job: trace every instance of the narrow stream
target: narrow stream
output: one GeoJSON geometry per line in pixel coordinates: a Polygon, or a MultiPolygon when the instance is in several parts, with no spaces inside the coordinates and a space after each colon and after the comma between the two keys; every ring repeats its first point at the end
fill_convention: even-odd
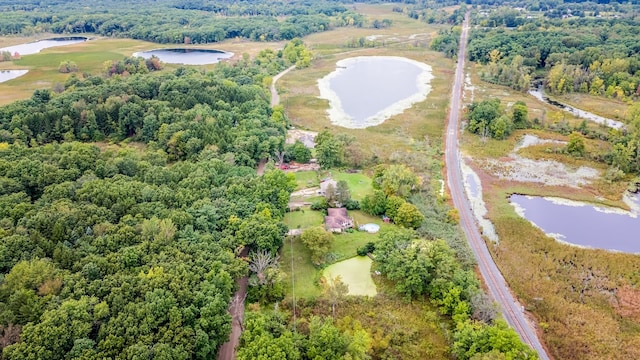
{"type": "Polygon", "coordinates": [[[619,129],[624,127],[624,123],[607,118],[564,104],[558,102],[550,99],[546,97],[542,88],[543,87],[537,87],[539,88],[529,90],[528,93],[533,96],[537,99],[557,107],[578,117],[601,124],[605,125],[612,128],[619,129]]]}

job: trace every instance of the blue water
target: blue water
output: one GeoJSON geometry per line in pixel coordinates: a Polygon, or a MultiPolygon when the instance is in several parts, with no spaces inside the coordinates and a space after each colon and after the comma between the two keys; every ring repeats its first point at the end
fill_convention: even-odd
{"type": "MultiPolygon", "coordinates": [[[[548,234],[554,234],[560,240],[572,244],[592,248],[618,251],[628,253],[640,253],[640,219],[631,213],[612,208],[581,203],[582,206],[574,206],[558,203],[546,198],[517,195],[512,195],[509,200],[523,209],[525,218],[534,223],[548,234]]],[[[635,196],[635,203],[640,205],[640,197],[635,196]]]]}
{"type": "Polygon", "coordinates": [[[88,40],[87,38],[81,37],[70,37],[68,38],[58,38],[43,40],[1,48],[0,51],[9,51],[12,55],[16,52],[21,55],[28,55],[38,53],[42,50],[48,48],[54,47],[74,44],[83,42],[88,40]]]}
{"type": "Polygon", "coordinates": [[[409,62],[391,58],[380,58],[374,57],[365,61],[354,62],[350,64],[330,80],[330,88],[339,98],[344,112],[352,118],[354,122],[361,123],[365,120],[397,102],[411,96],[419,91],[416,78],[423,70],[418,66],[409,62]]]}
{"type": "Polygon", "coordinates": [[[0,70],[0,83],[14,79],[27,73],[29,71],[25,70],[0,70]]]}
{"type": "Polygon", "coordinates": [[[163,63],[190,65],[202,65],[218,63],[219,61],[230,58],[234,55],[233,53],[216,50],[202,49],[157,49],[133,54],[134,56],[138,56],[147,59],[154,55],[160,59],[163,63]]]}
{"type": "Polygon", "coordinates": [[[471,197],[475,198],[478,197],[479,193],[479,189],[480,187],[478,183],[477,183],[473,174],[467,174],[465,179],[468,184],[469,184],[469,188],[471,197]]]}

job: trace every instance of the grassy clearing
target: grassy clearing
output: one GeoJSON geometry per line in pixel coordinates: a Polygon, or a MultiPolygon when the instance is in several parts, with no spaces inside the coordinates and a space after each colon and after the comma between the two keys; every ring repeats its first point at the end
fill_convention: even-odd
{"type": "Polygon", "coordinates": [[[316,282],[319,270],[312,264],[310,259],[311,255],[307,248],[301,242],[299,237],[288,237],[284,242],[281,253],[280,262],[282,271],[287,275],[286,279],[287,285],[287,296],[290,297],[294,294],[292,284],[295,284],[295,298],[314,298],[321,295],[321,291],[320,287],[316,285],[316,282]],[[292,263],[293,265],[293,273],[292,270],[292,263]]]}
{"type": "MultiPolygon", "coordinates": [[[[356,256],[357,249],[365,245],[369,242],[374,242],[378,239],[378,235],[362,231],[355,231],[350,233],[346,232],[335,236],[335,241],[330,251],[336,255],[336,260],[341,260],[356,256]]],[[[374,223],[380,225],[381,230],[396,226],[394,224],[386,223],[379,217],[375,217],[367,214],[361,211],[349,211],[349,216],[353,217],[356,228],[361,225],[369,223],[374,223]]]]}
{"type": "MultiPolygon", "coordinates": [[[[28,73],[16,79],[0,84],[0,105],[9,103],[17,100],[29,98],[34,90],[53,87],[57,83],[64,83],[71,74],[62,74],[58,72],[59,63],[66,60],[74,61],[79,66],[79,73],[87,72],[94,74],[98,74],[102,72],[104,62],[121,59],[136,52],[161,48],[180,47],[176,44],[157,44],[144,41],[128,39],[118,39],[97,37],[82,43],[45,49],[36,54],[23,56],[20,60],[0,63],[0,69],[29,69],[28,73]]],[[[265,48],[280,49],[284,47],[284,42],[268,42],[260,43],[236,39],[232,39],[217,44],[197,45],[189,45],[190,48],[196,48],[219,49],[232,52],[236,55],[231,61],[239,58],[245,53],[253,56],[265,48]]],[[[40,37],[11,37],[0,42],[0,47],[7,46],[55,37],[56,35],[40,37]]],[[[183,65],[166,64],[165,68],[169,71],[183,65]]],[[[215,65],[199,66],[204,69],[212,69],[215,65]]]]}
{"type": "Polygon", "coordinates": [[[308,206],[301,209],[303,210],[285,213],[284,222],[290,229],[304,229],[310,227],[321,225],[323,224],[324,218],[323,214],[320,212],[311,210],[308,206]]]}
{"type": "Polygon", "coordinates": [[[372,187],[371,178],[362,173],[349,173],[332,171],[331,176],[334,180],[339,181],[345,180],[349,186],[350,193],[352,198],[356,200],[361,200],[368,194],[372,193],[373,189],[372,187]]]}
{"type": "Polygon", "coordinates": [[[387,29],[353,28],[340,29],[311,35],[305,38],[305,42],[310,45],[316,58],[309,68],[292,71],[278,82],[281,89],[281,101],[294,125],[300,128],[318,131],[327,129],[335,133],[343,133],[354,137],[360,149],[370,156],[386,162],[393,154],[410,152],[416,140],[422,141],[427,136],[435,143],[439,143],[443,132],[450,88],[453,76],[454,62],[439,53],[428,50],[428,45],[433,37],[442,26],[429,25],[411,19],[403,15],[392,12],[392,6],[380,5],[365,5],[358,4],[357,9],[368,15],[370,20],[388,18],[393,21],[393,25],[387,29]],[[426,100],[377,126],[364,129],[347,129],[331,125],[326,114],[328,102],[318,98],[317,80],[334,70],[336,61],[355,56],[386,56],[384,55],[406,57],[432,65],[433,71],[432,90],[426,100]],[[354,49],[348,48],[344,45],[352,39],[375,34],[381,46],[376,48],[354,49]]]}
{"type": "Polygon", "coordinates": [[[355,231],[351,233],[344,233],[336,235],[330,252],[335,255],[336,261],[341,261],[356,256],[356,252],[358,248],[363,246],[369,242],[375,242],[379,235],[360,231],[355,231]]]}
{"type": "Polygon", "coordinates": [[[300,171],[292,173],[295,175],[296,185],[296,190],[300,190],[308,188],[315,187],[319,186],[319,177],[317,171],[300,171]]]}
{"type": "Polygon", "coordinates": [[[628,114],[629,104],[619,100],[578,93],[559,95],[551,97],[558,101],[584,110],[605,117],[616,120],[623,121],[627,118],[628,114]]]}

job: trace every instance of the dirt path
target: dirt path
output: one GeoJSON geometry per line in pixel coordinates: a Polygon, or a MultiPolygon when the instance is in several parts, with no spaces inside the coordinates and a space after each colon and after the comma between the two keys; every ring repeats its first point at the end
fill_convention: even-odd
{"type": "MultiPolygon", "coordinates": [[[[234,360],[236,357],[236,351],[239,343],[243,328],[243,323],[245,303],[247,293],[248,275],[237,280],[238,289],[235,294],[229,307],[229,312],[232,317],[232,329],[229,340],[220,347],[218,355],[218,360],[234,360]]],[[[279,97],[275,85],[276,81],[296,66],[294,65],[285,70],[274,77],[270,88],[271,94],[271,107],[279,104],[279,97]]],[[[265,158],[260,161],[257,167],[256,171],[259,176],[263,175],[268,159],[265,158]]],[[[244,248],[240,256],[245,258],[248,254],[248,248],[244,248]]]]}
{"type": "MultiPolygon", "coordinates": [[[[232,330],[228,341],[221,346],[218,355],[218,360],[232,360],[236,358],[236,351],[239,344],[240,337],[243,329],[244,311],[244,303],[247,295],[248,275],[237,279],[238,289],[231,302],[229,308],[229,312],[232,317],[232,330]]],[[[239,256],[244,257],[248,256],[249,249],[245,247],[239,256]]]]}
{"type": "Polygon", "coordinates": [[[274,76],[270,87],[271,97],[271,106],[273,107],[279,104],[279,96],[277,91],[275,87],[277,81],[283,76],[287,73],[295,68],[295,65],[294,65],[274,76]]]}
{"type": "Polygon", "coordinates": [[[265,158],[261,160],[258,165],[256,171],[259,176],[263,175],[266,165],[268,160],[265,158]]]}

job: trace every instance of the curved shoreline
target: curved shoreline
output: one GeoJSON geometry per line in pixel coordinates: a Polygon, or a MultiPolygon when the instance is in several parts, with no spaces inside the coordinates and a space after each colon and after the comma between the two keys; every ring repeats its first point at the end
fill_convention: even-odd
{"type": "Polygon", "coordinates": [[[0,74],[7,72],[14,73],[5,79],[2,79],[2,76],[0,76],[0,83],[3,83],[8,81],[13,80],[24,75],[28,73],[29,70],[25,70],[19,69],[17,70],[10,69],[6,70],[0,70],[0,74]]]}
{"type": "Polygon", "coordinates": [[[134,57],[141,57],[145,59],[148,59],[155,55],[157,57],[163,62],[169,64],[183,65],[196,66],[216,64],[224,60],[230,59],[235,55],[234,53],[222,50],[211,49],[197,48],[158,48],[154,49],[135,52],[130,56],[134,57]],[[189,62],[171,62],[164,60],[157,55],[152,52],[163,51],[172,52],[176,55],[185,55],[192,52],[204,53],[217,54],[224,54],[226,57],[216,58],[215,62],[199,63],[197,64],[189,62]]]}
{"type": "Polygon", "coordinates": [[[334,125],[352,129],[363,129],[372,126],[378,126],[391,117],[402,113],[407,109],[411,108],[414,104],[425,100],[432,89],[430,83],[433,78],[431,66],[427,64],[414,60],[408,58],[395,56],[359,56],[340,60],[336,64],[336,69],[324,77],[318,80],[318,86],[320,93],[319,98],[329,100],[329,108],[327,112],[330,122],[334,125]],[[348,65],[373,59],[392,59],[407,62],[419,67],[422,71],[416,78],[417,92],[406,98],[396,102],[379,111],[361,122],[355,122],[352,117],[345,112],[342,106],[339,96],[330,88],[331,80],[340,75],[348,65]]]}

